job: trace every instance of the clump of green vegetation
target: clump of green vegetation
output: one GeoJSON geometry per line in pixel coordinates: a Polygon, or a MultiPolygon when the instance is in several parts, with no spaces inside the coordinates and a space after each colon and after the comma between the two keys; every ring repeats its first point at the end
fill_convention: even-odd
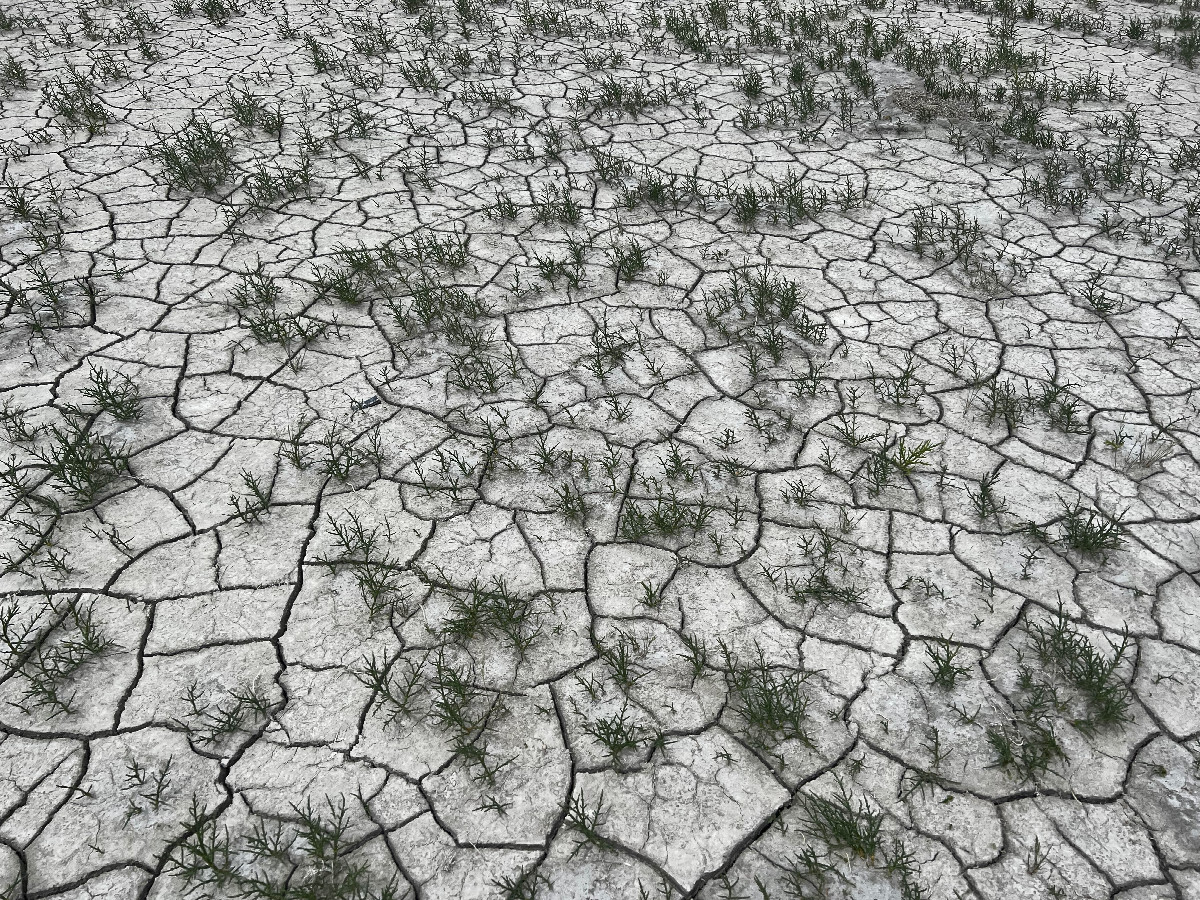
{"type": "Polygon", "coordinates": [[[174,132],[159,135],[157,143],[146,148],[146,157],[159,165],[168,185],[179,189],[206,192],[214,191],[228,180],[234,170],[234,141],[232,136],[215,128],[210,121],[193,116],[184,126],[174,132]]]}
{"type": "Polygon", "coordinates": [[[237,124],[247,128],[258,127],[268,134],[278,137],[282,134],[283,118],[278,104],[271,105],[247,89],[230,90],[227,100],[231,116],[237,124]]]}
{"type": "Polygon", "coordinates": [[[1072,384],[1059,382],[1057,376],[1048,381],[1034,378],[1020,380],[995,374],[977,386],[976,401],[982,409],[984,420],[990,424],[1000,422],[1011,435],[1035,413],[1043,414],[1051,427],[1066,434],[1089,434],[1090,430],[1085,408],[1080,399],[1072,393],[1072,384]]]}
{"type": "Polygon", "coordinates": [[[412,594],[401,586],[403,568],[392,555],[388,546],[391,531],[384,526],[367,526],[356,513],[348,512],[343,519],[328,518],[337,553],[318,560],[332,572],[349,571],[353,577],[371,622],[386,623],[394,617],[404,618],[412,614],[412,594]]]}
{"type": "Polygon", "coordinates": [[[288,350],[297,345],[302,349],[324,334],[331,325],[303,313],[287,312],[279,307],[284,294],[276,279],[260,269],[243,275],[228,302],[228,307],[236,313],[239,325],[248,328],[253,337],[261,343],[276,344],[288,350]]]}
{"type": "Polygon", "coordinates": [[[194,742],[204,747],[222,748],[236,735],[249,733],[266,725],[278,704],[271,699],[269,692],[258,684],[242,684],[230,690],[211,692],[224,695],[216,700],[206,694],[198,682],[194,682],[185,689],[183,699],[187,709],[179,722],[194,742]]]}
{"type": "Polygon", "coordinates": [[[1061,523],[1062,534],[1061,541],[1067,547],[1080,553],[1085,556],[1102,557],[1109,551],[1120,549],[1124,542],[1123,531],[1120,521],[1096,509],[1085,508],[1081,501],[1077,500],[1073,503],[1064,505],[1064,511],[1061,523]]]}
{"type": "Polygon", "coordinates": [[[609,258],[615,274],[616,283],[618,287],[622,282],[631,282],[645,271],[648,265],[651,251],[644,245],[633,239],[622,242],[615,242],[609,252],[609,258]]]}
{"type": "Polygon", "coordinates": [[[97,86],[90,76],[79,70],[72,69],[69,75],[56,77],[45,84],[42,89],[43,98],[52,111],[69,126],[85,129],[90,137],[103,131],[112,119],[110,111],[96,95],[97,86]]]}
{"type": "Polygon", "coordinates": [[[6,674],[15,675],[23,684],[18,706],[28,715],[38,710],[48,712],[51,718],[75,712],[75,693],[69,689],[83,666],[110,652],[116,645],[95,615],[94,602],[75,597],[57,601],[47,595],[41,605],[29,612],[16,598],[0,606],[0,649],[6,674]]]}
{"type": "Polygon", "coordinates": [[[618,768],[622,767],[626,755],[637,751],[641,746],[654,740],[654,734],[652,730],[636,722],[629,712],[627,697],[618,711],[612,715],[598,717],[585,721],[583,725],[583,731],[605,750],[609,758],[618,768]]]}
{"type": "Polygon", "coordinates": [[[869,861],[874,860],[883,845],[882,840],[883,813],[874,809],[864,800],[854,798],[844,783],[839,782],[837,791],[831,798],[815,794],[804,794],[800,807],[804,831],[810,836],[825,843],[833,849],[848,851],[852,856],[869,861]]]}
{"type": "Polygon", "coordinates": [[[968,284],[986,293],[996,293],[1009,289],[1026,274],[1022,261],[1005,252],[995,249],[989,237],[976,219],[970,217],[959,207],[923,206],[914,212],[909,224],[910,236],[910,248],[920,256],[931,255],[934,260],[948,264],[968,284]]]}
{"type": "MultiPolygon", "coordinates": [[[[72,322],[69,287],[63,280],[55,278],[42,261],[36,259],[28,263],[28,279],[26,285],[18,286],[5,279],[0,279],[0,286],[7,296],[6,312],[18,316],[20,321],[35,335],[41,338],[48,338],[51,330],[61,329],[72,322]]],[[[35,235],[41,233],[40,229],[35,228],[35,235]]]]}
{"type": "Polygon", "coordinates": [[[467,642],[479,636],[492,636],[508,644],[521,661],[542,632],[541,617],[536,599],[531,596],[514,593],[502,576],[496,576],[486,585],[476,578],[463,587],[445,587],[450,611],[442,624],[442,635],[467,642]]]}
{"type": "Polygon", "coordinates": [[[768,664],[761,647],[755,647],[755,657],[749,662],[739,661],[722,639],[718,644],[722,655],[730,699],[730,707],[742,722],[747,738],[755,747],[776,754],[781,743],[793,740],[812,748],[807,719],[810,701],[807,685],[810,674],[785,665],[773,666],[768,664]]]}
{"type": "Polygon", "coordinates": [[[1032,647],[1044,671],[1059,677],[1077,693],[1081,707],[1070,723],[1087,735],[1091,735],[1102,729],[1117,727],[1130,721],[1129,709],[1132,702],[1129,687],[1119,673],[1131,644],[1128,633],[1123,633],[1119,644],[1110,643],[1110,653],[1104,653],[1072,623],[1061,607],[1048,623],[1030,622],[1028,628],[1032,647]]]}
{"type": "Polygon", "coordinates": [[[987,727],[986,736],[994,755],[994,765],[1014,775],[1022,782],[1036,781],[1052,770],[1052,766],[1057,762],[1066,761],[1067,757],[1056,733],[1044,693],[1038,690],[1025,699],[1008,722],[987,727]]]}
{"type": "Polygon", "coordinates": [[[243,469],[239,474],[245,493],[240,495],[235,493],[230,495],[229,502],[236,518],[244,524],[259,523],[264,513],[268,512],[272,501],[273,483],[269,482],[265,484],[249,470],[243,469]]]}
{"type": "Polygon", "coordinates": [[[631,500],[626,504],[619,528],[621,536],[628,540],[639,541],[649,537],[670,540],[694,535],[705,527],[712,515],[713,507],[703,500],[691,502],[680,497],[672,485],[663,490],[658,484],[656,495],[652,501],[631,500]]]}
{"type": "Polygon", "coordinates": [[[64,425],[50,424],[42,430],[49,446],[35,448],[34,452],[49,475],[60,487],[85,503],[94,500],[107,487],[128,470],[128,452],[92,430],[92,422],[78,414],[68,414],[64,425]]]}
{"type": "Polygon", "coordinates": [[[426,266],[439,268],[449,272],[456,272],[467,264],[469,239],[466,235],[418,231],[406,238],[397,238],[376,247],[341,247],[333,254],[333,263],[316,267],[314,279],[319,297],[351,304],[363,303],[382,293],[386,294],[413,282],[420,284],[426,266]]]}
{"type": "Polygon", "coordinates": [[[953,689],[959,679],[968,676],[972,667],[956,662],[962,650],[961,645],[956,645],[945,639],[930,641],[925,647],[928,660],[926,667],[932,677],[934,684],[945,689],[953,689]]]}
{"type": "Polygon", "coordinates": [[[10,53],[6,53],[0,60],[0,92],[5,96],[10,96],[15,89],[22,89],[27,87],[29,82],[29,74],[23,63],[10,53]]]}
{"type": "Polygon", "coordinates": [[[995,756],[995,765],[1015,775],[1020,781],[1037,781],[1052,770],[1055,764],[1069,761],[1057,730],[1063,720],[1088,737],[1107,729],[1117,728],[1130,721],[1131,694],[1120,670],[1131,644],[1127,633],[1105,653],[1077,629],[1061,608],[1047,621],[1030,621],[1026,625],[1030,646],[1039,664],[1037,668],[1020,661],[1015,693],[1012,699],[1013,714],[1008,722],[989,726],[986,736],[995,756]]]}
{"type": "Polygon", "coordinates": [[[757,378],[767,364],[781,365],[791,354],[800,353],[807,357],[806,347],[821,347],[828,338],[828,325],[804,307],[804,291],[797,282],[768,267],[738,268],[730,273],[727,283],[705,293],[701,302],[705,324],[725,341],[735,342],[743,348],[752,377],[757,378]]]}
{"type": "Polygon", "coordinates": [[[290,816],[278,817],[252,813],[250,826],[234,831],[220,823],[220,811],[209,812],[195,797],[184,823],[186,836],[172,852],[168,872],[181,881],[186,892],[217,890],[216,896],[254,898],[258,900],[281,897],[318,898],[325,900],[401,900],[397,876],[380,886],[363,859],[354,857],[361,840],[361,830],[355,828],[344,798],[326,798],[323,806],[314,805],[310,797],[302,803],[292,803],[290,816]]]}
{"type": "Polygon", "coordinates": [[[573,833],[576,843],[572,851],[572,857],[585,847],[593,847],[601,851],[607,850],[613,846],[612,841],[603,835],[600,830],[606,821],[607,806],[606,808],[602,792],[594,805],[588,803],[582,793],[577,791],[571,795],[564,820],[564,825],[569,832],[573,833]]]}
{"type": "MultiPolygon", "coordinates": [[[[844,853],[850,861],[859,861],[876,868],[898,881],[901,895],[906,900],[924,900],[929,893],[922,883],[916,855],[900,839],[884,840],[884,813],[862,799],[854,797],[844,781],[838,779],[836,792],[829,796],[812,793],[802,794],[799,805],[800,825],[805,835],[835,852],[844,853]]],[[[785,882],[797,897],[808,897],[813,890],[824,896],[829,877],[844,878],[835,857],[810,846],[799,852],[785,872],[785,882]]]]}
{"type": "Polygon", "coordinates": [[[1124,530],[1120,515],[1111,515],[1099,509],[1087,507],[1080,498],[1070,502],[1060,499],[1063,509],[1062,515],[1045,523],[1027,523],[1024,528],[1025,534],[1043,544],[1052,545],[1056,544],[1087,558],[1105,561],[1110,552],[1120,549],[1125,543],[1124,530]]]}
{"type": "Polygon", "coordinates": [[[95,404],[100,411],[107,412],[119,421],[130,422],[138,420],[142,414],[142,401],[137,383],[127,376],[119,373],[115,374],[105,369],[92,366],[89,375],[89,385],[80,392],[95,404]]]}
{"type": "Polygon", "coordinates": [[[373,468],[378,472],[386,457],[378,423],[357,432],[348,420],[338,420],[328,423],[317,442],[320,452],[316,462],[318,470],[323,474],[345,484],[366,469],[373,468]]]}
{"type": "Polygon", "coordinates": [[[302,154],[297,167],[287,167],[279,165],[269,166],[261,162],[256,163],[244,180],[245,200],[250,210],[261,211],[282,200],[288,200],[305,195],[313,183],[312,160],[307,154],[302,154]]]}
{"type": "Polygon", "coordinates": [[[830,208],[840,208],[843,212],[868,206],[871,195],[869,181],[844,177],[831,184],[811,182],[804,173],[789,170],[782,178],[769,180],[766,184],[754,182],[728,188],[725,194],[733,218],[740,225],[749,227],[765,216],[772,225],[784,224],[790,228],[814,219],[830,208]]]}

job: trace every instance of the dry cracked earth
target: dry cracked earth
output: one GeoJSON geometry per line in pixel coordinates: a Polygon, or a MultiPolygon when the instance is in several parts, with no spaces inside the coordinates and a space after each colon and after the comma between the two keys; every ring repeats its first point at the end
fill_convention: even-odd
{"type": "Polygon", "coordinates": [[[986,0],[597,0],[272,2],[115,0],[98,5],[6,3],[0,11],[0,285],[0,897],[15,898],[379,898],[902,898],[1200,898],[1200,80],[1197,4],[986,0]]]}

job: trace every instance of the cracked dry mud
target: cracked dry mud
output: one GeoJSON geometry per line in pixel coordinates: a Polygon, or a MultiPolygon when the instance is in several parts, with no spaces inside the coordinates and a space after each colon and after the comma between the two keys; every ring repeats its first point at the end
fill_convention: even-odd
{"type": "Polygon", "coordinates": [[[0,19],[3,160],[0,599],[0,885],[6,898],[1097,898],[1200,899],[1200,276],[1200,92],[1194,5],[880,1],[836,5],[777,0],[332,3],[5,4],[0,19]]]}

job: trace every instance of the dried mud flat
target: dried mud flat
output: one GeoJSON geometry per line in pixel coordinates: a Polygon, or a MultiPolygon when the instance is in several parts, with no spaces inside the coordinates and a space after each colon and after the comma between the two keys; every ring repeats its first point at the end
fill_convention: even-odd
{"type": "Polygon", "coordinates": [[[1200,898],[1200,309],[1200,33],[1194,4],[869,1],[860,4],[730,0],[594,3],[405,0],[397,5],[174,3],[6,5],[0,13],[3,177],[0,410],[0,896],[11,898],[992,898],[1200,898]]]}

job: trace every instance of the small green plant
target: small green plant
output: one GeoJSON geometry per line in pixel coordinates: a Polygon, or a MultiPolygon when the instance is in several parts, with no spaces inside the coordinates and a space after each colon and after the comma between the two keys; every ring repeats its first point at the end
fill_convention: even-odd
{"type": "Polygon", "coordinates": [[[46,225],[50,217],[48,213],[40,207],[29,188],[18,183],[11,174],[6,174],[2,182],[3,188],[3,196],[0,201],[13,217],[21,221],[36,225],[46,225]]]}
{"type": "Polygon", "coordinates": [[[691,680],[692,685],[708,671],[708,648],[703,638],[682,631],[679,637],[685,648],[686,652],[680,655],[689,665],[691,680]]]}
{"type": "Polygon", "coordinates": [[[1090,434],[1090,427],[1084,415],[1081,401],[1070,392],[1070,385],[1060,384],[1056,378],[1048,382],[1038,382],[1036,394],[1032,388],[1027,388],[1028,396],[1027,403],[1030,408],[1038,410],[1047,416],[1052,427],[1067,434],[1090,434]]]}
{"type": "Polygon", "coordinates": [[[918,443],[911,444],[902,436],[897,441],[887,458],[890,465],[898,471],[907,476],[913,474],[916,470],[917,466],[925,462],[929,455],[942,445],[926,439],[918,443]]]}
{"type": "Polygon", "coordinates": [[[295,345],[305,347],[325,333],[331,325],[302,313],[289,313],[279,307],[283,292],[276,279],[260,270],[244,274],[228,301],[229,308],[237,314],[239,324],[247,328],[259,342],[277,344],[289,350],[295,345]]]}
{"type": "Polygon", "coordinates": [[[1064,510],[1061,522],[1061,542],[1068,548],[1088,557],[1104,558],[1109,551],[1118,550],[1124,543],[1124,532],[1119,519],[1110,516],[1099,510],[1084,507],[1080,499],[1071,503],[1063,502],[1064,510]]]}
{"type": "MultiPolygon", "coordinates": [[[[897,406],[913,405],[925,392],[926,382],[921,376],[921,367],[914,353],[906,350],[900,363],[894,363],[892,372],[877,373],[873,365],[869,365],[869,377],[873,390],[880,401],[897,406]]],[[[934,448],[931,446],[923,451],[922,456],[928,454],[934,448]]]]}
{"type": "Polygon", "coordinates": [[[872,863],[884,847],[882,829],[884,816],[882,812],[874,809],[864,800],[856,800],[843,782],[839,781],[836,793],[829,797],[813,794],[803,794],[799,807],[802,818],[802,827],[806,834],[825,843],[832,849],[845,851],[854,856],[872,863]]]}
{"type": "Polygon", "coordinates": [[[5,398],[0,407],[0,431],[10,443],[17,444],[31,443],[37,436],[39,429],[30,423],[28,416],[28,411],[16,405],[11,398],[5,398]]]}
{"type": "Polygon", "coordinates": [[[761,647],[755,647],[755,658],[747,663],[738,661],[722,640],[720,646],[725,668],[731,708],[742,721],[747,737],[752,744],[768,752],[776,753],[780,744],[786,741],[795,740],[808,747],[812,746],[807,723],[810,700],[807,689],[809,674],[786,666],[770,666],[761,647]]]}
{"type": "Polygon", "coordinates": [[[646,648],[636,636],[627,632],[616,632],[615,639],[593,641],[598,657],[606,664],[613,680],[624,693],[628,694],[638,682],[645,678],[649,671],[642,662],[646,648]]]}
{"type": "Polygon", "coordinates": [[[1154,471],[1175,454],[1175,448],[1167,431],[1160,430],[1152,434],[1133,437],[1122,425],[1116,433],[1104,440],[1104,446],[1115,454],[1125,466],[1138,472],[1154,471]]]}
{"type": "Polygon", "coordinates": [[[16,675],[22,683],[20,698],[16,705],[29,715],[38,710],[48,712],[51,718],[72,713],[75,709],[75,693],[69,689],[78,672],[88,663],[108,653],[115,645],[96,616],[93,603],[74,596],[58,603],[47,595],[40,606],[29,612],[15,599],[0,606],[0,649],[4,654],[3,663],[7,673],[16,675]]]}
{"type": "Polygon", "coordinates": [[[341,552],[318,559],[332,573],[349,571],[357,586],[370,622],[386,624],[394,618],[404,618],[412,613],[410,592],[402,586],[403,567],[393,558],[386,545],[386,539],[390,539],[390,530],[378,525],[368,527],[357,514],[349,511],[344,519],[336,520],[330,517],[329,521],[335,545],[341,552]]]}
{"type": "Polygon", "coordinates": [[[976,514],[981,521],[991,518],[997,520],[1008,510],[1007,501],[997,493],[996,488],[1000,473],[1002,462],[980,479],[977,490],[968,490],[968,497],[976,514]]]}
{"type": "Polygon", "coordinates": [[[311,797],[291,804],[289,811],[281,816],[250,813],[249,821],[235,828],[219,823],[221,809],[209,813],[195,796],[183,823],[185,836],[171,852],[166,872],[184,883],[184,893],[218,890],[217,896],[264,898],[294,897],[327,900],[401,900],[396,877],[381,884],[366,862],[354,856],[359,844],[352,836],[353,818],[343,797],[326,797],[323,803],[314,804],[311,797]]]}
{"type": "Polygon", "coordinates": [[[29,76],[24,64],[10,53],[6,53],[0,59],[0,92],[5,96],[10,96],[14,89],[22,89],[27,87],[29,82],[29,76]]]}
{"type": "Polygon", "coordinates": [[[107,127],[112,117],[109,110],[96,95],[97,86],[88,74],[72,68],[69,75],[56,77],[45,84],[42,89],[43,98],[52,111],[68,125],[72,127],[85,129],[90,137],[100,133],[107,127]]]}
{"type": "Polygon", "coordinates": [[[1003,424],[1009,434],[1015,433],[1017,427],[1025,421],[1027,414],[1027,407],[1016,385],[1012,380],[994,377],[987,380],[983,385],[979,396],[985,421],[990,425],[998,421],[1003,424]]]}
{"type": "Polygon", "coordinates": [[[1120,312],[1126,306],[1123,297],[1112,295],[1105,291],[1102,285],[1103,277],[1102,273],[1096,271],[1085,280],[1081,295],[1082,299],[1102,318],[1120,312]]]}
{"type": "Polygon", "coordinates": [[[48,425],[44,431],[50,446],[33,450],[51,478],[65,490],[84,502],[91,502],[109,485],[128,470],[128,455],[124,449],[114,445],[93,431],[89,421],[77,414],[67,416],[65,425],[48,425]]]}
{"type": "Polygon", "coordinates": [[[928,659],[926,666],[935,684],[947,690],[954,688],[958,680],[970,674],[972,668],[968,665],[962,665],[956,661],[962,650],[961,645],[956,645],[945,639],[937,639],[926,643],[925,649],[928,659]]]}
{"type": "Polygon", "coordinates": [[[706,501],[687,502],[680,498],[673,485],[663,491],[661,486],[656,486],[656,495],[653,502],[630,501],[626,504],[619,528],[621,536],[629,540],[638,541],[650,536],[668,540],[693,536],[704,528],[711,517],[713,509],[706,501]]]}
{"type": "Polygon", "coordinates": [[[550,890],[554,887],[552,881],[545,875],[533,868],[515,877],[503,876],[494,880],[492,884],[502,892],[503,900],[538,900],[542,889],[550,890]]]}
{"type": "Polygon", "coordinates": [[[648,729],[635,723],[629,712],[627,697],[620,710],[612,715],[585,721],[583,725],[583,731],[605,750],[612,762],[620,768],[623,764],[625,755],[636,750],[652,736],[648,729]]]}
{"type": "Polygon", "coordinates": [[[269,105],[261,98],[251,93],[248,89],[243,88],[239,90],[230,89],[227,101],[231,116],[237,124],[247,128],[260,127],[267,133],[278,137],[282,131],[283,118],[278,105],[269,105]]]}
{"type": "Polygon", "coordinates": [[[390,724],[416,716],[416,703],[425,694],[425,685],[422,679],[422,671],[428,655],[417,662],[398,656],[388,660],[379,660],[374,653],[364,657],[360,668],[351,672],[356,679],[372,691],[371,707],[387,711],[386,723],[390,724]]]}
{"type": "Polygon", "coordinates": [[[491,691],[480,684],[480,673],[475,661],[468,657],[461,663],[455,663],[443,646],[434,659],[434,674],[429,695],[430,720],[449,735],[457,752],[468,751],[467,760],[479,759],[479,749],[477,745],[499,705],[499,698],[491,691]]]}
{"type": "Polygon", "coordinates": [[[631,282],[646,270],[649,262],[650,250],[633,238],[623,242],[619,241],[615,242],[608,252],[608,257],[614,270],[617,287],[624,282],[631,282]]]}
{"type": "Polygon", "coordinates": [[[322,74],[336,72],[340,70],[344,64],[344,60],[328,46],[326,42],[309,33],[303,33],[302,41],[317,74],[322,74]]]}
{"type": "Polygon", "coordinates": [[[535,220],[541,224],[548,224],[557,222],[568,225],[576,225],[581,221],[583,211],[569,184],[550,183],[546,185],[534,196],[532,206],[535,220]]]}
{"type": "Polygon", "coordinates": [[[296,167],[269,166],[259,161],[248,174],[243,183],[246,202],[251,211],[261,211],[272,206],[281,200],[289,200],[306,195],[312,185],[312,159],[303,153],[296,167]]]}
{"type": "Polygon", "coordinates": [[[474,578],[466,587],[448,589],[449,612],[442,626],[442,633],[448,637],[466,641],[482,636],[490,636],[503,640],[515,651],[519,659],[523,659],[541,633],[541,616],[535,598],[512,592],[503,577],[496,576],[488,586],[474,578]]]}
{"type": "Polygon", "coordinates": [[[966,283],[988,293],[999,292],[1009,287],[1025,273],[1019,260],[992,247],[989,237],[976,219],[970,217],[959,207],[924,206],[915,211],[909,225],[910,237],[909,247],[921,257],[928,255],[952,268],[966,283]]]}
{"type": "Polygon", "coordinates": [[[742,74],[739,78],[739,88],[746,97],[753,100],[761,96],[765,87],[765,83],[762,74],[756,70],[752,70],[742,74]]]}
{"type": "Polygon", "coordinates": [[[126,775],[123,782],[123,790],[132,794],[127,803],[124,823],[127,827],[133,818],[148,811],[156,811],[166,804],[169,798],[173,757],[169,757],[162,763],[152,767],[143,764],[137,757],[128,760],[126,764],[126,775]]]}
{"type": "Polygon", "coordinates": [[[1129,709],[1132,702],[1129,689],[1118,673],[1131,645],[1128,633],[1122,633],[1120,643],[1110,643],[1110,655],[1103,652],[1075,627],[1061,607],[1048,623],[1029,622],[1028,630],[1033,649],[1043,666],[1062,677],[1078,692],[1083,704],[1083,711],[1071,723],[1086,734],[1093,734],[1101,729],[1119,726],[1130,720],[1129,709]]]}
{"type": "Polygon", "coordinates": [[[38,570],[43,570],[63,579],[71,573],[67,550],[57,544],[57,532],[64,514],[60,503],[52,497],[38,492],[30,470],[11,460],[0,471],[0,484],[5,488],[12,503],[6,515],[12,549],[0,554],[0,574],[20,573],[30,578],[38,578],[38,570]]]}
{"type": "Polygon", "coordinates": [[[92,366],[89,375],[89,386],[82,389],[81,393],[95,404],[99,410],[108,413],[118,420],[124,422],[136,421],[142,414],[142,401],[137,383],[124,374],[115,374],[105,369],[92,366]]]}
{"type": "Polygon", "coordinates": [[[146,148],[147,158],[159,165],[167,184],[172,187],[191,191],[212,192],[226,182],[234,170],[234,139],[228,134],[219,130],[206,120],[193,117],[181,128],[171,133],[159,134],[157,143],[146,148]]]}
{"type": "Polygon", "coordinates": [[[576,844],[572,851],[572,857],[587,845],[602,850],[609,849],[611,843],[599,830],[604,824],[607,815],[602,792],[594,805],[589,804],[581,792],[571,794],[564,820],[564,826],[575,835],[576,844]]]}
{"type": "Polygon", "coordinates": [[[1179,144],[1169,152],[1169,163],[1172,171],[1179,172],[1200,169],[1200,140],[1181,140],[1179,144]]]}
{"type": "Polygon", "coordinates": [[[206,695],[198,682],[193,682],[184,690],[183,697],[186,710],[179,723],[196,743],[203,747],[216,748],[224,747],[236,735],[249,733],[262,726],[270,719],[276,706],[269,693],[258,684],[243,684],[227,691],[216,691],[225,695],[216,701],[206,695]]]}
{"type": "Polygon", "coordinates": [[[270,509],[273,487],[273,483],[264,484],[249,470],[243,468],[239,474],[246,493],[240,495],[235,493],[230,495],[229,503],[233,510],[234,516],[244,524],[259,523],[263,514],[270,509]]]}
{"type": "Polygon", "coordinates": [[[229,19],[242,15],[245,10],[241,3],[236,0],[199,0],[198,9],[209,22],[218,27],[226,25],[229,19]]]}
{"type": "Polygon", "coordinates": [[[378,469],[385,459],[385,452],[382,445],[378,423],[356,434],[348,421],[336,421],[330,423],[317,443],[320,451],[317,461],[318,471],[340,483],[348,482],[363,469],[372,466],[378,469]]]}
{"type": "Polygon", "coordinates": [[[67,285],[53,277],[40,259],[28,263],[29,282],[26,286],[18,287],[0,278],[0,286],[7,294],[8,310],[19,316],[35,335],[46,338],[50,329],[58,329],[67,325],[69,311],[67,285]]]}
{"type": "Polygon", "coordinates": [[[1036,781],[1050,771],[1055,764],[1066,760],[1066,755],[1048,715],[1040,710],[1023,709],[1007,723],[987,727],[986,739],[994,754],[994,766],[1011,773],[1024,782],[1036,781]]]}
{"type": "Polygon", "coordinates": [[[647,580],[640,583],[641,595],[639,602],[643,605],[652,610],[658,610],[662,607],[664,600],[662,588],[655,586],[653,582],[647,580]]]}

